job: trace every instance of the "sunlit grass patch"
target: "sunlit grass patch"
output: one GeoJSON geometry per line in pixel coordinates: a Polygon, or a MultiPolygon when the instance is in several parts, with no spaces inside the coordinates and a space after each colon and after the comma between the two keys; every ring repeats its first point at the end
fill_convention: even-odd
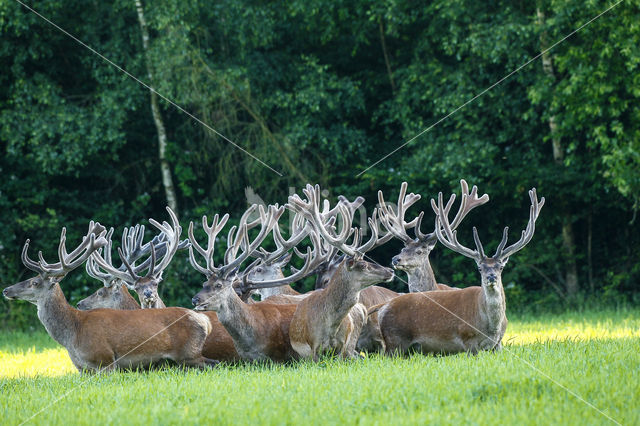
{"type": "Polygon", "coordinates": [[[186,423],[245,424],[388,424],[611,424],[608,416],[624,424],[640,424],[640,410],[634,402],[640,400],[640,337],[637,333],[640,311],[579,314],[512,319],[509,326],[511,341],[501,353],[483,352],[476,356],[461,354],[446,357],[414,355],[407,358],[392,358],[371,354],[366,359],[348,362],[327,358],[316,364],[305,360],[285,365],[269,364],[225,366],[204,372],[167,368],[151,372],[124,372],[96,375],[81,375],[74,372],[65,351],[43,334],[0,333],[0,409],[3,424],[17,424],[44,410],[29,421],[36,424],[179,424],[186,423]]]}

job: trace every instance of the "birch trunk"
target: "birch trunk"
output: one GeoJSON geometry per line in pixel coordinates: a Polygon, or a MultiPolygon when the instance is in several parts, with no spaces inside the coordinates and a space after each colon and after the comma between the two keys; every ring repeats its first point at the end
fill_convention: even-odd
{"type": "MultiPolygon", "coordinates": [[[[168,161],[166,157],[167,139],[166,131],[159,106],[158,97],[155,91],[151,90],[150,94],[152,114],[158,137],[158,144],[159,160],[163,185],[168,206],[178,215],[177,204],[177,198],[171,174],[171,169],[168,161]]],[[[149,84],[152,88],[154,82],[152,70],[152,66],[148,51],[149,47],[149,34],[147,24],[144,15],[144,10],[141,0],[134,0],[140,26],[142,35],[142,42],[149,84]]]]}

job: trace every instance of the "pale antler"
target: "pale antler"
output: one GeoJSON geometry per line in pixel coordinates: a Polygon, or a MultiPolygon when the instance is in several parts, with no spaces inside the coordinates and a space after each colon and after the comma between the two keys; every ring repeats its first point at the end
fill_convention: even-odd
{"type": "Polygon", "coordinates": [[[66,246],[66,228],[63,227],[58,248],[58,254],[60,262],[52,264],[47,263],[44,259],[41,251],[38,252],[39,262],[35,262],[28,257],[28,248],[31,240],[26,240],[22,253],[22,259],[24,264],[30,269],[44,276],[66,275],[67,273],[81,265],[94,251],[106,245],[107,241],[105,237],[107,231],[100,223],[91,221],[89,225],[89,229],[87,233],[83,238],[82,243],[70,253],[67,253],[66,246]]]}
{"type": "Polygon", "coordinates": [[[236,237],[227,239],[231,244],[225,253],[225,263],[219,267],[215,267],[212,259],[215,243],[215,237],[219,233],[226,223],[228,219],[228,215],[224,216],[221,223],[217,223],[217,214],[214,219],[214,224],[209,228],[206,223],[206,217],[203,217],[203,226],[208,236],[208,247],[206,251],[197,243],[193,235],[193,224],[190,224],[189,235],[192,245],[207,261],[207,265],[206,269],[197,264],[193,255],[193,251],[190,249],[190,260],[195,269],[208,276],[226,277],[231,273],[254,252],[255,252],[262,242],[271,231],[284,211],[284,207],[279,207],[276,205],[269,205],[266,212],[260,204],[258,210],[260,216],[258,220],[261,226],[258,236],[250,242],[247,229],[252,225],[247,223],[248,214],[243,216],[245,222],[239,224],[236,237]],[[242,253],[236,257],[237,251],[241,246],[243,249],[242,253]]]}
{"type": "Polygon", "coordinates": [[[485,203],[489,200],[489,196],[485,194],[481,197],[477,197],[477,186],[473,186],[471,193],[468,192],[468,186],[465,179],[461,180],[462,193],[460,206],[454,220],[450,223],[448,217],[449,210],[455,198],[455,194],[452,194],[446,208],[443,205],[443,195],[441,191],[438,195],[438,204],[432,199],[431,204],[436,214],[436,220],[435,233],[439,241],[448,248],[457,252],[467,257],[480,261],[484,258],[484,253],[481,246],[478,246],[477,232],[474,227],[474,239],[476,242],[477,250],[472,250],[463,246],[458,242],[455,228],[459,225],[466,215],[474,208],[485,203]]]}
{"type": "MultiPolygon", "coordinates": [[[[493,257],[497,259],[503,260],[508,258],[529,243],[535,231],[535,223],[539,215],[539,213],[545,202],[545,198],[543,196],[538,202],[536,188],[532,188],[529,192],[531,203],[529,219],[526,229],[522,231],[521,237],[517,242],[506,248],[504,248],[507,241],[508,227],[504,227],[503,237],[493,257]]],[[[473,236],[477,235],[476,231],[473,236]]]]}
{"type": "Polygon", "coordinates": [[[377,208],[374,212],[372,218],[368,219],[372,234],[369,240],[363,245],[359,245],[359,235],[364,231],[352,228],[353,214],[347,205],[341,202],[336,206],[342,219],[342,226],[339,234],[334,234],[327,228],[327,224],[319,210],[320,202],[320,189],[319,185],[307,185],[303,192],[307,198],[307,202],[303,200],[296,194],[289,197],[289,207],[300,212],[312,223],[313,227],[320,236],[330,244],[336,247],[347,255],[360,258],[365,253],[373,248],[376,244],[378,238],[377,215],[377,208]],[[351,245],[345,243],[352,234],[354,234],[354,239],[351,245]]]}
{"type": "Polygon", "coordinates": [[[204,230],[207,235],[207,249],[202,248],[195,238],[193,231],[193,222],[190,222],[188,234],[191,245],[189,248],[189,259],[192,266],[198,271],[208,277],[214,275],[218,275],[219,271],[214,265],[213,256],[215,248],[215,241],[218,234],[224,228],[229,218],[228,213],[221,217],[217,213],[213,219],[211,227],[208,224],[207,215],[202,217],[202,225],[204,230]],[[195,259],[194,250],[204,257],[206,262],[206,267],[201,267],[195,259]]]}
{"type": "Polygon", "coordinates": [[[256,265],[257,261],[244,271],[242,279],[242,292],[244,293],[250,290],[280,286],[293,283],[310,275],[318,266],[326,261],[326,254],[323,253],[321,240],[315,231],[311,231],[309,235],[312,244],[307,249],[306,253],[301,253],[298,249],[294,247],[295,254],[306,261],[301,269],[294,272],[289,276],[267,281],[251,281],[248,277],[252,267],[256,265]]]}
{"type": "Polygon", "coordinates": [[[380,216],[380,221],[387,230],[389,234],[406,243],[414,240],[406,233],[407,229],[416,227],[418,220],[422,218],[423,212],[420,213],[420,216],[415,218],[409,223],[405,222],[404,217],[407,209],[421,198],[421,195],[412,193],[406,194],[408,183],[402,182],[397,205],[397,212],[394,212],[390,206],[385,201],[381,190],[378,191],[378,195],[380,216]]]}

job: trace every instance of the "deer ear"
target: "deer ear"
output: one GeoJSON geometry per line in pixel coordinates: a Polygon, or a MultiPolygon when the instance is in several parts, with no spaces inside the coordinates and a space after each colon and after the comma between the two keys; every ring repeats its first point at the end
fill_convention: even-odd
{"type": "Polygon", "coordinates": [[[356,259],[352,258],[348,258],[346,261],[346,266],[348,270],[353,269],[353,268],[357,263],[356,259]]]}
{"type": "Polygon", "coordinates": [[[275,262],[276,265],[281,268],[287,265],[291,259],[293,252],[289,252],[287,253],[286,253],[278,259],[275,262]]]}
{"type": "Polygon", "coordinates": [[[51,276],[46,280],[44,280],[48,283],[49,287],[53,286],[53,285],[58,283],[64,278],[66,274],[65,275],[51,276]]]}

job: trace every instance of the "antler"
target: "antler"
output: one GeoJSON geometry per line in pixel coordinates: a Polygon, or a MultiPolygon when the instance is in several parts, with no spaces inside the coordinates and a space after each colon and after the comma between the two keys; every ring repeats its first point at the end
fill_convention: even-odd
{"type": "Polygon", "coordinates": [[[420,216],[415,218],[409,223],[405,222],[404,217],[407,209],[421,198],[420,194],[406,193],[408,184],[404,181],[401,185],[397,206],[397,213],[394,213],[392,209],[385,201],[381,190],[378,191],[378,195],[380,216],[380,220],[389,233],[405,243],[414,241],[407,233],[407,229],[414,228],[423,215],[421,211],[420,216]]]}
{"type": "Polygon", "coordinates": [[[221,219],[217,213],[213,219],[211,227],[208,224],[207,215],[202,217],[202,226],[208,238],[207,243],[207,249],[202,248],[195,238],[193,231],[193,222],[190,222],[188,234],[191,245],[189,248],[189,259],[192,266],[198,271],[208,277],[216,274],[220,271],[214,266],[213,260],[213,256],[215,248],[215,241],[218,234],[224,228],[230,216],[226,213],[221,219]],[[201,267],[195,259],[194,250],[206,259],[206,267],[201,267]]]}
{"type": "Polygon", "coordinates": [[[372,218],[367,219],[373,235],[364,245],[359,245],[359,235],[363,233],[363,229],[356,229],[352,228],[353,214],[349,207],[344,203],[340,202],[336,206],[342,219],[342,225],[340,233],[334,235],[328,228],[329,223],[326,222],[319,210],[320,204],[320,189],[319,185],[307,185],[303,192],[307,198],[307,201],[302,200],[297,194],[290,196],[288,206],[292,209],[299,212],[304,215],[306,219],[310,221],[313,227],[323,239],[348,255],[355,257],[362,257],[364,253],[372,249],[376,244],[378,238],[377,215],[377,208],[374,212],[372,218]],[[346,242],[353,233],[354,235],[353,243],[347,246],[346,242]]]}
{"type": "MultiPolygon", "coordinates": [[[[156,258],[164,256],[167,250],[167,235],[163,232],[159,233],[149,242],[143,245],[144,233],[145,229],[144,225],[137,225],[127,228],[125,228],[122,235],[122,241],[121,245],[124,257],[127,263],[133,266],[134,273],[134,276],[126,275],[127,268],[124,261],[118,269],[120,272],[124,273],[127,278],[126,282],[134,281],[141,271],[148,268],[153,257],[149,257],[141,264],[134,267],[136,261],[140,258],[150,254],[153,246],[156,258]]],[[[86,266],[86,271],[90,276],[103,282],[106,287],[113,285],[116,279],[120,278],[107,271],[103,271],[95,258],[96,254],[92,254],[87,261],[86,266]]],[[[109,265],[113,265],[111,254],[113,228],[111,228],[107,234],[107,238],[108,242],[104,250],[104,261],[109,265]]],[[[178,244],[178,250],[186,249],[189,245],[189,240],[185,239],[178,244]]],[[[102,248],[96,252],[102,255],[102,248]]]]}
{"type": "Polygon", "coordinates": [[[289,276],[268,281],[251,281],[248,277],[252,269],[256,262],[244,271],[242,279],[242,292],[244,293],[248,291],[263,288],[274,287],[292,283],[311,275],[315,269],[323,263],[327,261],[327,257],[323,250],[321,239],[315,231],[311,231],[309,235],[312,244],[307,249],[306,253],[301,253],[298,249],[294,247],[294,251],[297,256],[305,260],[303,267],[293,273],[289,276]]]}
{"type": "Polygon", "coordinates": [[[107,231],[100,223],[91,221],[87,235],[83,237],[82,243],[70,253],[67,253],[66,246],[66,227],[62,228],[58,252],[60,262],[52,264],[47,263],[44,259],[41,251],[38,252],[39,262],[35,262],[28,257],[28,248],[31,240],[26,240],[22,253],[22,261],[28,268],[42,275],[59,275],[66,274],[79,266],[96,250],[106,245],[107,241],[105,237],[107,231]]]}
{"type": "MultiPolygon", "coordinates": [[[[539,213],[545,202],[545,198],[543,196],[538,202],[536,188],[532,188],[529,192],[531,203],[529,219],[526,229],[522,231],[521,238],[515,243],[505,249],[505,247],[507,241],[508,227],[504,227],[503,237],[493,257],[497,259],[503,260],[508,258],[529,243],[532,238],[535,231],[535,223],[538,217],[539,213]]],[[[474,237],[478,233],[474,231],[474,237]]]]}
{"type": "Polygon", "coordinates": [[[455,194],[452,194],[446,206],[443,206],[443,195],[441,191],[438,195],[438,201],[437,206],[433,199],[430,201],[436,215],[436,220],[435,233],[439,241],[448,248],[457,252],[463,255],[480,261],[485,257],[483,249],[477,234],[477,230],[474,227],[474,240],[476,244],[477,250],[472,250],[463,246],[457,241],[457,237],[455,229],[469,212],[474,208],[489,201],[489,197],[486,193],[481,197],[477,197],[477,187],[474,185],[470,194],[466,182],[463,178],[461,181],[462,193],[460,206],[456,215],[452,223],[449,223],[448,214],[452,204],[455,199],[455,194]],[[444,235],[441,233],[444,229],[444,235]]]}
{"type": "MultiPolygon", "coordinates": [[[[225,263],[219,267],[215,267],[213,260],[213,255],[215,243],[215,238],[227,222],[228,218],[228,213],[218,223],[218,214],[214,218],[213,226],[208,227],[205,215],[203,219],[203,226],[208,236],[208,243],[206,251],[197,242],[193,234],[193,222],[189,228],[189,237],[193,247],[207,260],[206,268],[201,267],[195,260],[192,250],[190,248],[190,260],[195,269],[209,277],[213,275],[220,277],[226,277],[255,251],[273,228],[284,211],[284,207],[279,207],[275,205],[270,205],[266,212],[260,204],[258,210],[260,218],[256,222],[262,225],[258,235],[252,242],[249,242],[248,231],[249,227],[253,227],[253,223],[247,224],[248,215],[246,211],[243,216],[242,221],[237,228],[237,232],[234,239],[231,233],[228,239],[229,245],[225,254],[225,263]],[[243,248],[242,254],[236,257],[239,248],[243,248]]],[[[255,204],[249,210],[255,210],[255,204]]]]}

